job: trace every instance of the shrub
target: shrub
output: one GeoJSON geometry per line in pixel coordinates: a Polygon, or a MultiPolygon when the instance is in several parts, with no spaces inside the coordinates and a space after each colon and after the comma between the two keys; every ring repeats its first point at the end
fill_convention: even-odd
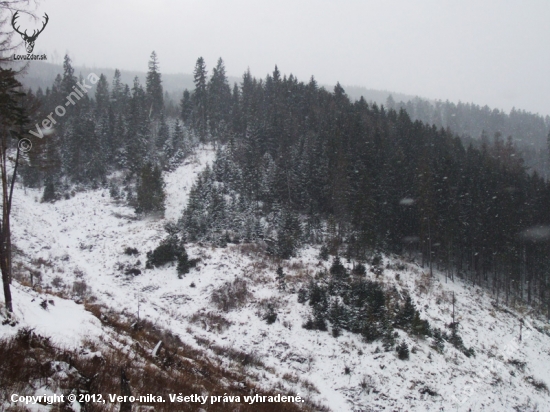
{"type": "Polygon", "coordinates": [[[155,267],[159,267],[171,262],[175,261],[179,255],[180,249],[178,244],[178,240],[176,236],[170,236],[162,241],[158,247],[152,251],[147,252],[147,259],[146,266],[149,268],[155,267]]]}
{"type": "Polygon", "coordinates": [[[365,390],[368,395],[375,387],[374,380],[371,376],[365,375],[362,379],[360,383],[360,386],[363,392],[365,390]]]}
{"type": "Polygon", "coordinates": [[[157,248],[152,251],[147,252],[146,268],[150,269],[154,267],[159,267],[171,262],[177,261],[177,272],[180,279],[184,274],[188,273],[190,268],[195,266],[198,261],[198,259],[189,260],[188,256],[182,241],[178,237],[178,236],[172,233],[167,238],[163,240],[157,248]]]}
{"type": "Polygon", "coordinates": [[[125,272],[126,275],[130,275],[137,276],[141,274],[141,270],[137,268],[127,268],[125,272]]]}
{"type": "Polygon", "coordinates": [[[203,313],[199,312],[192,315],[190,319],[192,323],[200,324],[204,329],[214,331],[218,333],[222,333],[229,328],[233,324],[221,315],[213,312],[203,313]]]}
{"type": "Polygon", "coordinates": [[[526,362],[521,361],[516,359],[509,359],[508,362],[510,364],[516,367],[516,368],[522,372],[525,370],[526,362]]]}
{"type": "Polygon", "coordinates": [[[538,390],[543,391],[548,393],[549,391],[547,384],[541,380],[538,380],[532,376],[529,376],[525,378],[525,380],[538,390]]]}
{"type": "Polygon", "coordinates": [[[73,284],[73,290],[74,294],[80,297],[84,297],[86,295],[87,289],[87,285],[85,281],[75,281],[73,284]]]}
{"type": "Polygon", "coordinates": [[[246,281],[240,278],[236,278],[233,282],[227,282],[212,292],[211,299],[212,303],[220,310],[227,312],[233,309],[236,309],[243,306],[249,298],[250,294],[246,281]]]}
{"type": "Polygon", "coordinates": [[[61,277],[57,276],[52,280],[52,286],[56,288],[61,288],[64,284],[64,283],[61,277]]]}
{"type": "Polygon", "coordinates": [[[426,386],[424,387],[419,389],[419,393],[422,394],[427,394],[431,396],[437,396],[438,394],[437,392],[426,386]]]}
{"type": "Polygon", "coordinates": [[[302,325],[303,328],[307,330],[312,330],[327,331],[327,327],[325,319],[319,314],[315,314],[317,315],[313,318],[309,317],[307,321],[302,325]]]}
{"type": "Polygon", "coordinates": [[[138,248],[126,247],[123,254],[131,256],[132,255],[138,255],[139,253],[140,252],[136,249],[138,248]]]}

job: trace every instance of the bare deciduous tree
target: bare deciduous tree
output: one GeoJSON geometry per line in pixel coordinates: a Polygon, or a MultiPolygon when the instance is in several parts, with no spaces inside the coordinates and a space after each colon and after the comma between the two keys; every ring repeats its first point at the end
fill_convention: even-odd
{"type": "Polygon", "coordinates": [[[4,68],[9,63],[10,55],[21,45],[21,41],[14,37],[14,33],[11,23],[13,13],[18,12],[37,18],[29,8],[32,4],[37,5],[37,1],[25,0],[6,0],[0,2],[0,168],[2,191],[2,217],[0,225],[0,269],[2,273],[2,278],[5,306],[9,317],[13,311],[12,300],[10,286],[11,282],[12,256],[10,218],[14,188],[21,152],[19,143],[14,150],[10,142],[14,137],[18,142],[25,137],[23,131],[28,120],[21,83],[16,78],[17,72],[10,68],[4,68]],[[13,150],[15,157],[9,156],[13,150]]]}

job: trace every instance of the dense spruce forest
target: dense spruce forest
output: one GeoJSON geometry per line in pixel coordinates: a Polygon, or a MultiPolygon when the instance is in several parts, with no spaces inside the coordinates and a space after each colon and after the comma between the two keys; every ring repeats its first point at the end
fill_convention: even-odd
{"type": "Polygon", "coordinates": [[[396,103],[391,94],[386,101],[388,108],[398,110],[403,107],[412,119],[435,125],[439,128],[450,128],[453,132],[461,137],[465,145],[472,144],[479,148],[483,143],[488,144],[495,134],[514,145],[523,159],[528,170],[537,172],[548,180],[550,176],[550,132],[550,116],[543,116],[514,108],[508,114],[500,110],[469,103],[456,103],[439,101],[431,102],[425,99],[416,98],[396,103]]]}
{"type": "MultiPolygon", "coordinates": [[[[331,92],[319,86],[313,77],[307,83],[277,70],[260,80],[245,72],[240,83],[230,87],[221,58],[209,74],[205,61],[199,58],[194,69],[194,90],[184,92],[179,106],[165,99],[157,56],[152,53],[145,86],[136,79],[132,85],[122,84],[118,70],[110,83],[102,74],[96,85],[94,99],[85,94],[67,109],[67,114],[42,139],[32,138],[33,146],[20,170],[26,186],[43,188],[43,201],[55,201],[79,189],[109,187],[113,199],[130,204],[141,214],[163,214],[164,204],[162,172],[181,165],[197,144],[211,144],[217,149],[216,161],[198,177],[177,226],[168,228],[184,241],[201,241],[224,247],[227,243],[260,242],[271,255],[285,259],[292,257],[305,244],[320,245],[324,253],[359,262],[370,261],[380,253],[397,253],[413,259],[426,268],[444,270],[452,280],[456,276],[489,288],[500,300],[522,299],[550,313],[550,184],[536,172],[528,174],[520,153],[499,133],[484,137],[479,145],[465,144],[459,135],[468,127],[461,120],[444,128],[412,118],[404,107],[369,104],[363,99],[352,102],[338,83],[331,92]]],[[[49,89],[27,92],[26,103],[35,108],[33,116],[39,123],[75,92],[78,80],[67,56],[61,74],[49,89]]]]}

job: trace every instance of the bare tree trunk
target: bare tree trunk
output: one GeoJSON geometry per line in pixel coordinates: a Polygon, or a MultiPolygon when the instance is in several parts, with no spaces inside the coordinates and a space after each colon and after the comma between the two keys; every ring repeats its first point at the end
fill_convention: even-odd
{"type": "Polygon", "coordinates": [[[2,277],[5,305],[8,316],[13,312],[12,299],[10,287],[11,281],[11,256],[10,237],[11,237],[9,217],[9,200],[8,191],[7,168],[6,162],[7,158],[7,137],[5,127],[1,136],[0,147],[0,167],[2,186],[2,225],[0,229],[0,269],[2,273],[2,277]]]}

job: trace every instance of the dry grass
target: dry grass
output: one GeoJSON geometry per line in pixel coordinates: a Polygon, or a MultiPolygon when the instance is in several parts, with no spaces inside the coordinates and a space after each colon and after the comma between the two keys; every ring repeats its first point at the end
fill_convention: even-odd
{"type": "Polygon", "coordinates": [[[204,312],[197,312],[190,317],[190,322],[201,325],[206,331],[212,330],[218,333],[222,333],[229,328],[233,323],[229,321],[226,318],[219,314],[212,312],[202,313],[204,312]]]}
{"type": "MultiPolygon", "coordinates": [[[[263,363],[255,354],[247,353],[234,349],[209,345],[210,349],[242,366],[239,370],[231,370],[214,365],[204,352],[184,344],[180,339],[169,332],[161,330],[148,321],[141,321],[137,328],[134,321],[123,314],[114,312],[103,306],[86,303],[86,308],[102,321],[105,328],[110,330],[110,339],[105,339],[103,343],[86,341],[82,350],[68,350],[54,346],[47,337],[43,337],[28,329],[23,329],[12,339],[0,341],[0,403],[8,400],[11,393],[26,395],[34,394],[36,388],[46,386],[58,394],[81,393],[103,394],[106,400],[109,393],[121,394],[121,370],[125,371],[133,395],[148,394],[160,395],[167,399],[170,393],[222,395],[242,396],[257,393],[264,395],[276,395],[273,391],[263,391],[256,387],[242,371],[246,371],[248,366],[263,367],[263,363]],[[163,345],[157,356],[152,357],[152,348],[162,339],[163,345]]],[[[309,403],[295,404],[260,404],[248,405],[243,402],[230,405],[218,404],[208,405],[208,411],[226,411],[232,406],[240,411],[304,411],[323,410],[323,408],[309,403]]],[[[197,411],[197,405],[173,403],[153,404],[155,411],[197,411]]],[[[85,410],[92,412],[118,412],[119,405],[107,404],[87,404],[85,410]]],[[[69,411],[68,405],[57,405],[52,411],[69,411]]],[[[11,407],[9,411],[24,411],[28,409],[11,407]]]]}
{"type": "Polygon", "coordinates": [[[245,305],[248,300],[251,296],[251,294],[248,290],[247,281],[241,278],[237,278],[232,282],[227,282],[217,288],[212,292],[211,299],[212,303],[220,310],[228,313],[230,310],[237,309],[245,305]]]}
{"type": "Polygon", "coordinates": [[[418,276],[415,280],[415,285],[418,292],[422,294],[426,294],[430,292],[432,288],[433,284],[433,279],[430,275],[429,272],[422,272],[419,277],[418,276]]]}

